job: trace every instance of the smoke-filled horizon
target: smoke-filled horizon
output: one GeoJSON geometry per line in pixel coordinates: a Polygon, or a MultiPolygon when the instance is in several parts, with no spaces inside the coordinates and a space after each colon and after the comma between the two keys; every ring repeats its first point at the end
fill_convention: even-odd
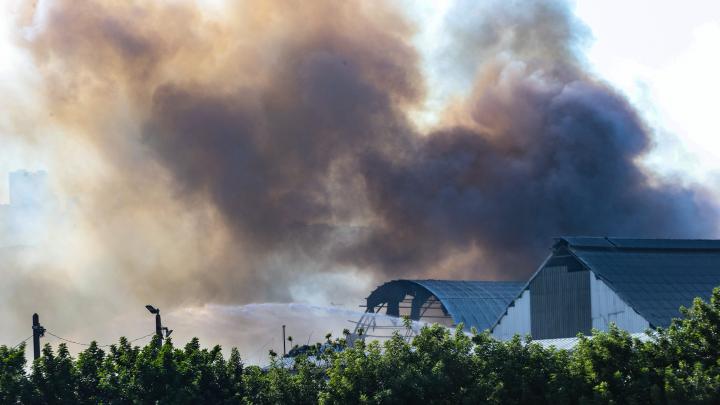
{"type": "Polygon", "coordinates": [[[24,8],[17,22],[17,43],[27,51],[36,70],[37,106],[11,123],[26,143],[51,146],[50,171],[63,191],[74,198],[73,226],[55,229],[56,250],[30,259],[16,255],[6,260],[17,272],[8,286],[33,289],[39,296],[9,300],[15,311],[44,305],[51,311],[64,301],[79,307],[100,302],[89,314],[68,315],[78,323],[150,298],[168,306],[290,301],[314,294],[317,301],[362,296],[368,287],[389,279],[422,277],[524,280],[546,255],[553,237],[567,234],[691,238],[716,237],[718,228],[716,206],[703,188],[652,176],[638,162],[652,147],[653,135],[623,95],[589,72],[581,55],[589,34],[563,1],[500,2],[471,7],[461,2],[448,14],[442,51],[447,80],[463,84],[465,91],[449,98],[434,126],[422,126],[413,119],[431,92],[413,36],[419,28],[392,3],[314,1],[299,7],[291,1],[232,2],[210,9],[197,2],[88,1],[54,0],[24,8]]]}

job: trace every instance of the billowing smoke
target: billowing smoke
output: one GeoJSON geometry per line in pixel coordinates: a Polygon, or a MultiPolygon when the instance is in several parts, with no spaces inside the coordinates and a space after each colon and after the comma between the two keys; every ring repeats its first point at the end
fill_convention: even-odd
{"type": "Polygon", "coordinates": [[[194,302],[212,298],[221,301],[289,300],[288,286],[305,273],[334,270],[331,242],[349,239],[352,229],[342,230],[341,225],[363,221],[362,201],[364,197],[356,158],[369,150],[388,155],[406,149],[410,130],[402,110],[420,97],[422,90],[416,52],[410,44],[411,28],[397,12],[355,3],[317,2],[299,9],[290,2],[269,2],[261,7],[237,2],[215,12],[194,3],[92,2],[54,1],[35,11],[34,27],[26,31],[24,42],[31,51],[44,78],[46,108],[56,114],[58,123],[96,149],[106,174],[90,200],[94,211],[89,214],[108,226],[96,234],[116,253],[156,257],[149,271],[144,259],[131,258],[122,278],[157,291],[162,296],[181,295],[194,302]],[[178,232],[189,236],[191,246],[166,247],[178,232]],[[187,211],[174,227],[165,212],[187,211]]]}
{"type": "Polygon", "coordinates": [[[561,3],[540,3],[481,11],[457,27],[460,46],[452,49],[462,65],[475,56],[477,69],[472,94],[451,112],[447,125],[416,140],[413,153],[406,158],[389,160],[372,154],[363,159],[363,172],[372,209],[382,219],[359,249],[356,245],[349,252],[350,257],[363,263],[409,274],[415,269],[430,267],[457,252],[477,251],[478,274],[494,273],[497,277],[523,279],[540,263],[555,235],[618,235],[628,237],[711,237],[717,233],[716,211],[704,191],[653,179],[638,165],[640,157],[651,148],[651,134],[624,97],[584,70],[583,61],[574,50],[582,40],[582,30],[561,3]]]}
{"type": "MultiPolygon", "coordinates": [[[[459,91],[451,95],[432,129],[413,120],[429,93],[421,56],[413,41],[417,28],[398,6],[359,2],[313,1],[226,2],[180,1],[169,2],[52,0],[25,8],[18,18],[17,41],[30,53],[37,76],[38,105],[35,120],[21,126],[32,144],[52,145],[50,171],[66,194],[73,196],[78,224],[67,247],[38,266],[51,275],[70,275],[62,288],[40,299],[50,312],[64,299],[104,303],[91,309],[97,319],[105,310],[120,314],[126,304],[149,301],[170,306],[293,300],[315,295],[315,300],[358,299],[375,283],[398,277],[446,277],[522,279],[535,270],[555,235],[570,234],[662,237],[711,237],[717,232],[716,208],[701,189],[657,178],[643,170],[640,160],[652,147],[651,133],[624,97],[587,71],[580,54],[588,35],[563,2],[500,2],[484,6],[459,3],[447,17],[446,44],[436,64],[459,91]]],[[[13,285],[49,290],[48,278],[33,273],[13,285]]],[[[25,300],[14,305],[26,310],[39,304],[25,300]]]]}

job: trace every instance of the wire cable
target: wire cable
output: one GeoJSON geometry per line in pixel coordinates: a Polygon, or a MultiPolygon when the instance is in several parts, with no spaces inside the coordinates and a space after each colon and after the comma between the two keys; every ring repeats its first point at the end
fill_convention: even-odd
{"type": "MultiPolygon", "coordinates": [[[[52,333],[53,332],[46,331],[46,333],[62,341],[73,344],[84,346],[89,346],[92,344],[83,343],[79,342],[69,339],[61,337],[52,333]]],[[[95,343],[99,347],[106,347],[110,345],[103,345],[95,343]]]]}
{"type": "MultiPolygon", "coordinates": [[[[49,331],[45,331],[50,335],[58,339],[68,343],[89,347],[92,344],[78,342],[71,339],[69,339],[56,335],[49,331]]],[[[128,341],[128,343],[132,343],[139,340],[146,338],[155,334],[155,332],[148,334],[128,341]]],[[[96,347],[109,347],[114,344],[99,344],[96,342],[96,347]]]]}
{"type": "Polygon", "coordinates": [[[156,332],[152,332],[144,336],[133,339],[128,341],[128,343],[132,343],[139,340],[152,336],[156,334],[156,332]]]}
{"type": "Polygon", "coordinates": [[[13,349],[17,348],[22,344],[26,342],[34,336],[32,335],[30,335],[30,336],[20,342],[11,348],[13,349]]]}

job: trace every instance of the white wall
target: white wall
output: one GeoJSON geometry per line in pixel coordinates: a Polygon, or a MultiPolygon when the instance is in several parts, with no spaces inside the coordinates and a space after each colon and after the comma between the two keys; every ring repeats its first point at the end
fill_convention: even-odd
{"type": "Polygon", "coordinates": [[[526,288],[519,298],[514,301],[514,306],[508,307],[507,312],[500,320],[500,322],[492,329],[492,335],[496,338],[502,340],[508,340],[518,333],[522,337],[531,333],[530,297],[530,291],[526,288]]]}
{"type": "MultiPolygon", "coordinates": [[[[589,270],[590,283],[591,305],[592,328],[604,331],[608,330],[610,322],[614,322],[618,327],[632,333],[642,333],[649,327],[649,323],[626,303],[605,283],[601,280],[596,278],[593,272],[589,270]]],[[[530,292],[527,288],[519,298],[515,300],[514,305],[508,308],[506,313],[492,330],[492,334],[496,339],[507,340],[517,334],[523,336],[531,334],[530,292]]]]}
{"type": "Polygon", "coordinates": [[[606,284],[602,280],[598,279],[592,271],[589,272],[591,291],[591,305],[592,327],[599,330],[607,331],[610,322],[614,322],[618,327],[632,333],[644,332],[649,327],[649,323],[626,303],[606,284]]]}

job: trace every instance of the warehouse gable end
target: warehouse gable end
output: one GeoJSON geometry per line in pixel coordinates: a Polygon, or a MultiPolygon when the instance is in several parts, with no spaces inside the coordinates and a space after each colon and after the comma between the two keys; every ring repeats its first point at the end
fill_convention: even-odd
{"type": "Polygon", "coordinates": [[[551,254],[526,285],[524,293],[513,302],[492,328],[493,335],[505,340],[515,334],[524,335],[529,330],[534,339],[570,338],[579,333],[587,335],[592,329],[607,330],[611,323],[632,333],[642,332],[653,327],[667,327],[673,318],[680,317],[679,307],[690,306],[695,297],[707,299],[715,287],[720,286],[720,240],[629,239],[600,237],[565,237],[556,239],[551,254]]]}

